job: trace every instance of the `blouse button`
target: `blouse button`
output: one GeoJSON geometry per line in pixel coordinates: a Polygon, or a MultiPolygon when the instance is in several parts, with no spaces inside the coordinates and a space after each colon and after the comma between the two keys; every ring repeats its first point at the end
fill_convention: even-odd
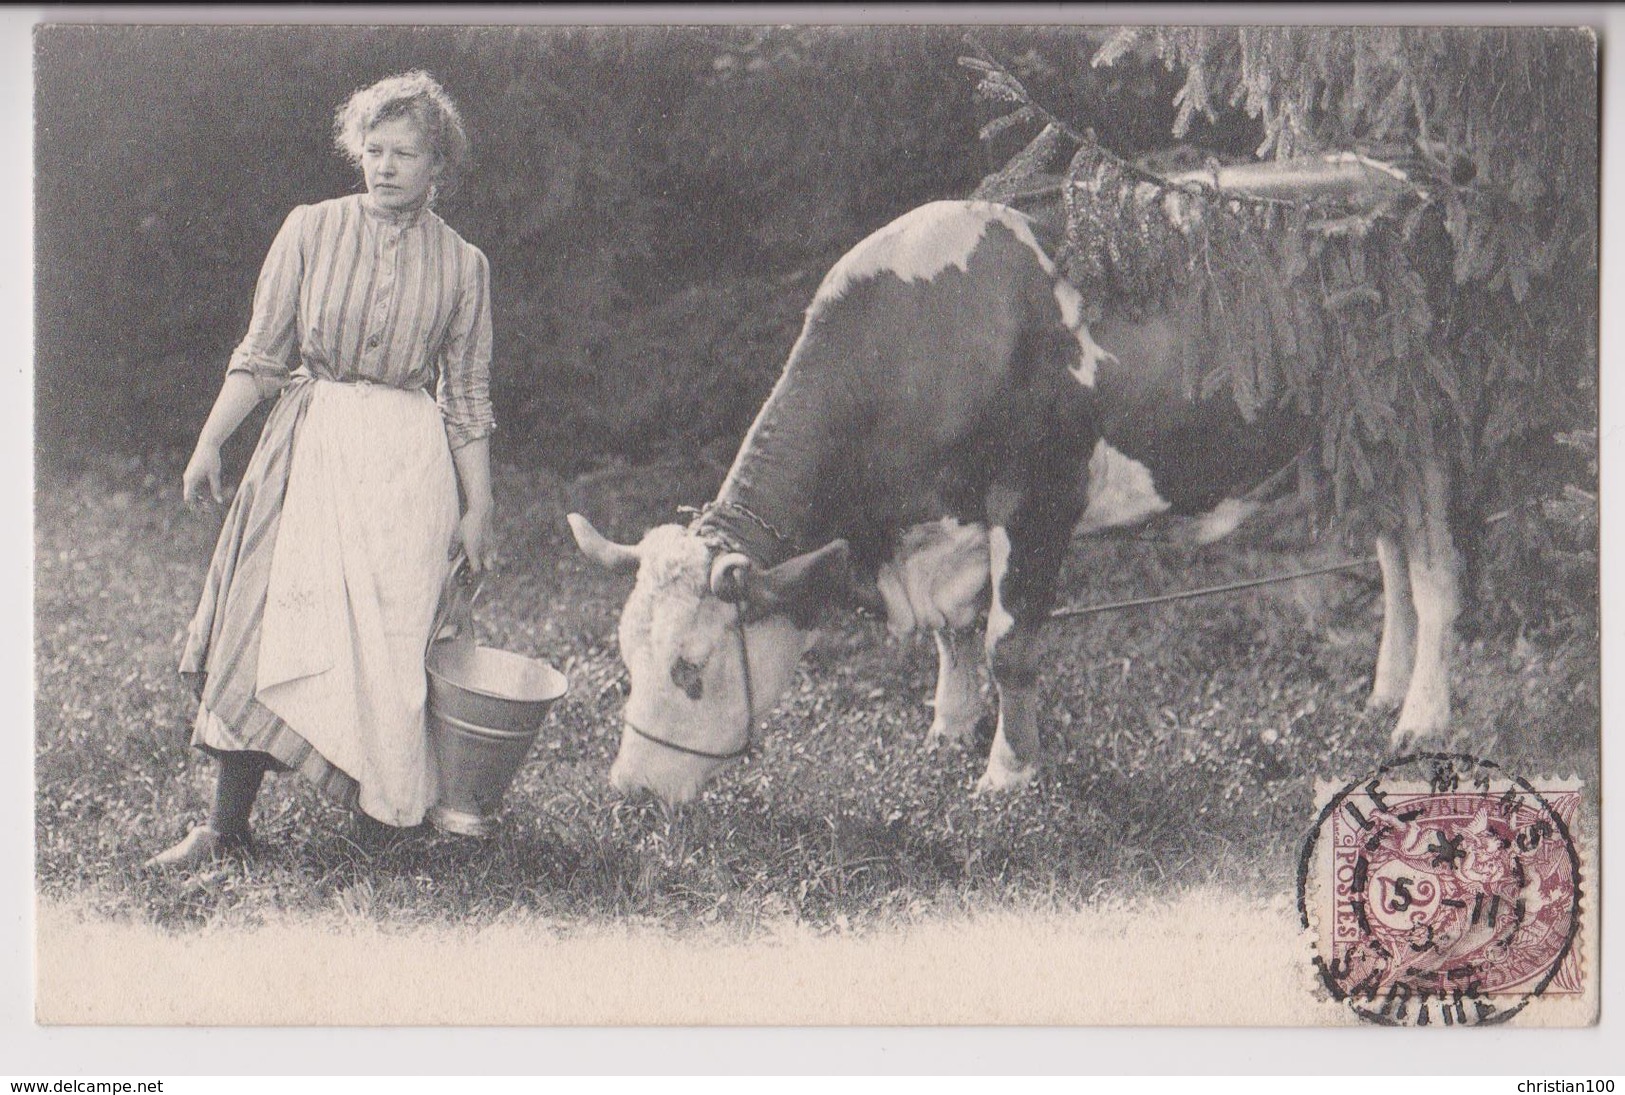
{"type": "Polygon", "coordinates": [[[368,348],[375,349],[380,345],[380,336],[377,334],[373,334],[367,341],[368,348]]]}

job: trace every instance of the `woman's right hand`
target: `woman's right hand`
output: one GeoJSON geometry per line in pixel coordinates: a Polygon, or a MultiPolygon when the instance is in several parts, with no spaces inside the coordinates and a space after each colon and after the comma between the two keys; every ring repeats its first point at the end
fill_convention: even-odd
{"type": "Polygon", "coordinates": [[[222,488],[222,467],[219,448],[200,443],[193,453],[183,473],[183,500],[189,506],[195,506],[201,499],[201,490],[206,483],[215,503],[223,503],[225,499],[222,488]]]}

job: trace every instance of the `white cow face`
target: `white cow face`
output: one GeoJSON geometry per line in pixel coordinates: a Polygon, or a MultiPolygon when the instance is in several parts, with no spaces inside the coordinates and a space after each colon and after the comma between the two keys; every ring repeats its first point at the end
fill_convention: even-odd
{"type": "Polygon", "coordinates": [[[583,517],[573,514],[568,517],[579,547],[590,558],[616,570],[636,570],[636,581],[619,623],[620,650],[631,679],[619,750],[609,776],[613,787],[625,793],[648,791],[674,806],[692,801],[710,778],[750,744],[756,720],[770,710],[790,682],[797,661],[815,637],[801,598],[813,595],[845,567],[846,545],[842,540],[758,574],[742,554],[718,556],[696,533],[672,524],[651,529],[635,548],[605,540],[583,517]]]}

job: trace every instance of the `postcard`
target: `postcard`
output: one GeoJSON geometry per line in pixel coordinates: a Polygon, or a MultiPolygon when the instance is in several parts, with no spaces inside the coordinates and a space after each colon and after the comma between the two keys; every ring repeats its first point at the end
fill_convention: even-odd
{"type": "Polygon", "coordinates": [[[1589,1027],[1598,1020],[1602,939],[1598,36],[1595,27],[718,22],[660,26],[74,23],[35,27],[34,1020],[51,1026],[1310,1027],[1589,1027]]]}

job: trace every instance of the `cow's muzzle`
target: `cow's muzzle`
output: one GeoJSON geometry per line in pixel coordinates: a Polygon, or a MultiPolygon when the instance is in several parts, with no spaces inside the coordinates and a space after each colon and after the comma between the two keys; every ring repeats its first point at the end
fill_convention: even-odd
{"type": "Polygon", "coordinates": [[[660,749],[642,738],[626,733],[620,750],[610,770],[609,783],[615,791],[632,799],[652,796],[671,807],[686,805],[696,799],[708,779],[724,762],[713,761],[660,749]]]}

